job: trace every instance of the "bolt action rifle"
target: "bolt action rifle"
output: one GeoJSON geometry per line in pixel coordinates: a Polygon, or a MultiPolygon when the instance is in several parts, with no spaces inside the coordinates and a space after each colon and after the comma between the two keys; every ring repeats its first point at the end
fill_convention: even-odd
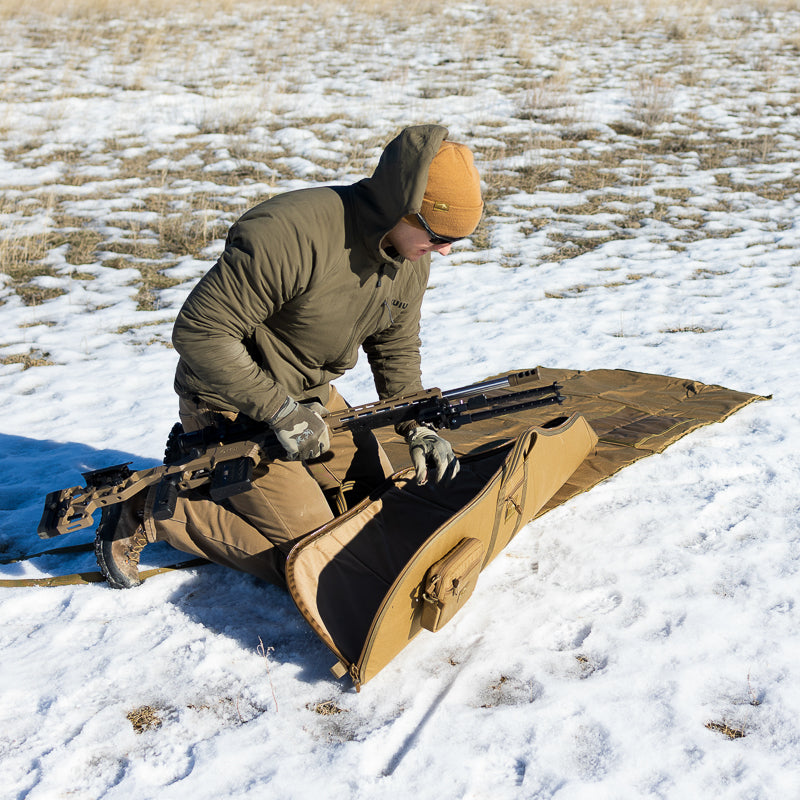
{"type": "MultiPolygon", "coordinates": [[[[38,531],[40,538],[49,538],[91,526],[93,511],[127,500],[147,487],[157,484],[152,514],[158,520],[170,519],[175,509],[178,493],[209,483],[209,496],[217,502],[251,488],[254,467],[262,460],[280,458],[284,451],[268,425],[248,419],[229,421],[221,417],[218,423],[193,432],[185,432],[177,422],[169,436],[163,465],[139,471],[129,470],[130,462],[83,473],[86,487],[74,487],[48,493],[38,531]]],[[[328,414],[325,419],[331,432],[371,430],[412,420],[437,429],[451,429],[499,415],[563,402],[558,384],[524,387],[539,380],[535,368],[444,392],[435,388],[392,399],[367,404],[328,414]]]]}

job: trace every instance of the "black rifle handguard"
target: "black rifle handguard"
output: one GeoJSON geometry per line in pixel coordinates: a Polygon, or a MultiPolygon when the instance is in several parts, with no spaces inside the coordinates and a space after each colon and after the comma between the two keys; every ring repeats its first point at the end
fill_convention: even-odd
{"type": "Polygon", "coordinates": [[[178,488],[176,480],[169,478],[163,478],[157,485],[152,511],[153,518],[159,521],[170,519],[173,515],[176,507],[178,494],[178,488]]]}

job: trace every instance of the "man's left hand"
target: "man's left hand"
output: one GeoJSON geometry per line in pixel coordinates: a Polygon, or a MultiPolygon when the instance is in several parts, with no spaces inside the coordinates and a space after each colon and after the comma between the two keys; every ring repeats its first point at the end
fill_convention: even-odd
{"type": "Polygon", "coordinates": [[[456,476],[459,470],[460,466],[450,443],[433,430],[423,426],[417,426],[405,437],[409,445],[411,458],[416,472],[415,478],[418,485],[423,485],[428,482],[429,470],[434,483],[448,482],[456,476]]]}

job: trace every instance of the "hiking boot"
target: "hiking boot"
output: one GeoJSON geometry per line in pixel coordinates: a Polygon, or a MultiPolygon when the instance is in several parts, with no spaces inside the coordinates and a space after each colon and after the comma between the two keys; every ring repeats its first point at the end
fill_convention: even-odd
{"type": "Polygon", "coordinates": [[[123,503],[107,506],[103,509],[95,540],[95,554],[102,573],[111,587],[117,589],[124,589],[138,586],[141,582],[139,575],[139,562],[141,552],[148,542],[143,525],[145,499],[147,494],[146,489],[123,503]]]}

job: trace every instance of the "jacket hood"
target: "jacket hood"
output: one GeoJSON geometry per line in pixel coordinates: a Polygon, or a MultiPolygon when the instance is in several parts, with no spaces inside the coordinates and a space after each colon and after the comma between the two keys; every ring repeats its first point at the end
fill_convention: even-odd
{"type": "Polygon", "coordinates": [[[430,165],[449,131],[444,127],[437,125],[420,125],[406,128],[387,145],[372,176],[356,183],[354,188],[361,201],[361,224],[365,244],[372,251],[379,253],[382,258],[391,258],[380,248],[381,240],[405,215],[418,213],[421,209],[430,165]]]}

